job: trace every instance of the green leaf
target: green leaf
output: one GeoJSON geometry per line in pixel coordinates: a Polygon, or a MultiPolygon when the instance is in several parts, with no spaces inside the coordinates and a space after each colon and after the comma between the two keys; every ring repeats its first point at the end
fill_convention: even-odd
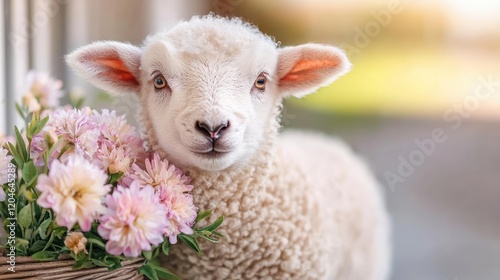
{"type": "Polygon", "coordinates": [[[22,244],[14,246],[16,247],[16,251],[18,254],[19,255],[24,256],[28,256],[28,253],[26,247],[28,247],[22,244]]]}
{"type": "Polygon", "coordinates": [[[34,244],[30,246],[29,251],[30,254],[32,254],[43,250],[45,247],[47,243],[47,241],[45,240],[39,240],[34,243],[34,244]]]}
{"type": "Polygon", "coordinates": [[[158,276],[154,268],[151,266],[147,264],[145,264],[139,268],[139,272],[147,277],[152,280],[159,280],[158,276]]]}
{"type": "Polygon", "coordinates": [[[194,237],[190,236],[191,235],[180,234],[178,237],[178,238],[196,252],[201,253],[201,250],[197,241],[194,237]]]}
{"type": "Polygon", "coordinates": [[[201,234],[199,235],[202,239],[203,238],[209,241],[214,243],[218,243],[219,241],[219,239],[212,237],[209,235],[205,235],[201,234]]]}
{"type": "Polygon", "coordinates": [[[195,221],[195,225],[200,221],[207,217],[208,216],[212,213],[212,210],[206,210],[208,211],[204,211],[198,214],[195,221]]]}
{"type": "Polygon", "coordinates": [[[52,221],[51,219],[45,219],[40,225],[38,229],[38,233],[42,239],[46,239],[47,235],[46,234],[48,228],[52,221]]]}
{"type": "Polygon", "coordinates": [[[104,259],[105,262],[109,262],[108,261],[113,263],[113,265],[109,267],[109,270],[112,270],[117,269],[122,267],[121,263],[121,259],[115,256],[111,256],[107,255],[104,259]]]}
{"type": "Polygon", "coordinates": [[[22,171],[24,181],[27,183],[28,187],[32,186],[35,182],[37,178],[38,175],[37,170],[33,162],[31,161],[29,161],[25,163],[22,171]]]}
{"type": "Polygon", "coordinates": [[[106,248],[106,245],[100,240],[96,238],[94,238],[90,237],[92,238],[87,238],[87,242],[90,243],[94,244],[104,249],[106,248]]]}
{"type": "Polygon", "coordinates": [[[24,140],[19,131],[17,127],[18,126],[14,126],[16,138],[16,143],[17,147],[19,147],[18,151],[25,161],[29,159],[29,157],[26,146],[24,140]]]}
{"type": "Polygon", "coordinates": [[[151,260],[152,256],[152,251],[143,251],[142,253],[145,259],[146,258],[147,260],[151,260]]]}
{"type": "Polygon", "coordinates": [[[48,261],[57,260],[58,254],[54,252],[50,251],[41,251],[37,252],[31,256],[33,260],[42,261],[48,261]]]}
{"type": "Polygon", "coordinates": [[[82,107],[85,100],[84,98],[80,98],[74,105],[75,108],[80,109],[82,107]]]}
{"type": "Polygon", "coordinates": [[[92,263],[93,263],[98,266],[103,267],[110,267],[114,265],[114,263],[112,262],[107,261],[103,261],[96,259],[91,258],[93,259],[91,259],[92,263]]]}
{"type": "MultiPolygon", "coordinates": [[[[83,260],[84,261],[90,261],[90,257],[85,252],[81,251],[76,254],[72,251],[71,250],[70,255],[74,260],[78,262],[79,261],[83,260]]],[[[82,264],[83,266],[83,263],[82,264]]]]}
{"type": "Polygon", "coordinates": [[[50,157],[54,152],[60,145],[63,141],[62,137],[61,139],[60,137],[56,143],[54,143],[54,145],[49,149],[48,154],[50,157]]]}
{"type": "Polygon", "coordinates": [[[26,117],[18,103],[15,104],[16,110],[21,117],[22,119],[26,119],[26,117]]]}
{"type": "Polygon", "coordinates": [[[20,238],[16,238],[16,242],[15,243],[16,247],[24,246],[25,248],[28,247],[29,243],[29,241],[25,239],[20,238]]]}
{"type": "Polygon", "coordinates": [[[76,261],[72,268],[76,270],[76,269],[87,268],[88,268],[89,265],[87,263],[93,264],[92,263],[87,255],[84,257],[76,261]]]}
{"type": "Polygon", "coordinates": [[[163,278],[169,280],[180,280],[180,278],[165,268],[151,264],[149,265],[154,269],[157,274],[158,277],[163,278]]]}
{"type": "Polygon", "coordinates": [[[45,118],[36,123],[33,128],[31,132],[31,136],[34,136],[40,132],[47,123],[49,119],[49,117],[45,117],[45,118]]]}
{"type": "Polygon", "coordinates": [[[125,173],[121,172],[117,172],[119,173],[111,174],[109,175],[108,184],[113,184],[117,182],[123,175],[125,173]]]}
{"type": "Polygon", "coordinates": [[[62,239],[65,234],[67,233],[67,229],[64,227],[58,227],[53,230],[53,234],[56,236],[60,239],[62,239]]]}
{"type": "Polygon", "coordinates": [[[57,235],[56,230],[53,230],[47,243],[44,249],[42,250],[46,250],[53,242],[56,236],[57,235]]]}
{"type": "Polygon", "coordinates": [[[159,246],[158,247],[154,247],[154,249],[152,251],[152,255],[151,260],[154,259],[155,259],[159,256],[161,249],[159,246]]]}
{"type": "Polygon", "coordinates": [[[18,221],[19,225],[25,228],[29,227],[31,225],[32,221],[32,215],[31,206],[32,205],[28,204],[24,206],[18,214],[18,221]]]}
{"type": "Polygon", "coordinates": [[[12,143],[8,142],[8,146],[9,146],[10,153],[14,158],[15,164],[16,162],[17,167],[22,169],[24,164],[24,161],[21,155],[19,155],[15,147],[12,143]]]}
{"type": "Polygon", "coordinates": [[[170,243],[168,239],[166,240],[162,243],[162,250],[165,255],[169,255],[170,247],[170,243]]]}
{"type": "Polygon", "coordinates": [[[209,231],[211,232],[217,229],[222,223],[225,217],[221,216],[212,224],[208,226],[197,229],[197,231],[209,231]]]}
{"type": "Polygon", "coordinates": [[[220,237],[224,237],[224,235],[216,231],[213,231],[212,234],[213,235],[219,236],[220,237]]]}

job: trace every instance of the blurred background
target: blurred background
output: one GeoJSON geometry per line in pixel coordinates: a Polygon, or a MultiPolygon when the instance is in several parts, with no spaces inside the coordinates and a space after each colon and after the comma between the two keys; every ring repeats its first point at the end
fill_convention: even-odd
{"type": "Polygon", "coordinates": [[[283,120],[285,129],[297,128],[323,132],[344,139],[370,164],[382,185],[393,221],[394,258],[392,280],[465,280],[500,279],[500,2],[496,0],[471,1],[467,0],[367,0],[363,1],[293,0],[221,0],[199,1],[165,0],[2,0],[0,7],[0,60],[0,133],[10,133],[11,124],[18,122],[12,105],[22,96],[24,76],[29,69],[47,71],[64,82],[67,92],[84,93],[92,107],[108,107],[127,114],[133,121],[136,103],[132,97],[109,97],[71,74],[63,63],[63,56],[71,50],[96,40],[117,40],[140,44],[147,35],[170,27],[180,20],[212,11],[223,15],[243,17],[280,42],[282,46],[312,42],[335,44],[344,49],[354,65],[351,72],[333,84],[301,100],[287,100],[283,120]]]}

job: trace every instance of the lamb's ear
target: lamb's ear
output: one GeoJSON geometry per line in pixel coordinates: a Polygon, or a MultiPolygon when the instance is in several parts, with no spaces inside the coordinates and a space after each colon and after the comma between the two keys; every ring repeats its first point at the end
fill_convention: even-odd
{"type": "Polygon", "coordinates": [[[315,44],[306,44],[297,46],[284,48],[279,50],[278,71],[280,93],[285,97],[291,96],[302,97],[317,90],[319,88],[329,84],[350,70],[351,65],[343,51],[338,48],[331,46],[315,44]]]}
{"type": "Polygon", "coordinates": [[[111,93],[119,94],[120,93],[139,93],[140,87],[140,71],[141,49],[133,45],[124,43],[108,41],[102,41],[93,43],[78,49],[66,56],[66,61],[70,67],[79,75],[94,85],[111,93]]]}

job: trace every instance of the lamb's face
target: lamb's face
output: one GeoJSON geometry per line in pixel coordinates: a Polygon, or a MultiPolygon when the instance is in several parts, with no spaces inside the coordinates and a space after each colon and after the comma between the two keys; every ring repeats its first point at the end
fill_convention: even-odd
{"type": "Polygon", "coordinates": [[[193,50],[189,52],[179,52],[167,41],[158,41],[144,48],[142,60],[142,92],[159,144],[168,155],[170,160],[181,166],[195,166],[203,170],[216,171],[238,164],[243,164],[252,157],[261,142],[269,122],[270,114],[278,99],[276,80],[277,49],[270,42],[253,44],[237,52],[206,52],[202,50],[193,50]]]}
{"type": "Polygon", "coordinates": [[[198,17],[179,24],[171,30],[148,38],[143,48],[119,42],[97,42],[81,48],[67,56],[67,62],[76,72],[97,86],[114,93],[132,92],[138,95],[153,127],[149,134],[154,136],[163,150],[167,153],[170,161],[182,167],[191,166],[210,171],[223,170],[231,166],[244,164],[252,159],[264,137],[269,137],[267,128],[272,122],[274,108],[282,98],[290,96],[301,97],[316,90],[321,86],[327,85],[349,70],[350,64],[342,51],[332,46],[309,44],[277,49],[272,39],[262,34],[255,28],[238,19],[229,19],[212,16],[198,17]]]}

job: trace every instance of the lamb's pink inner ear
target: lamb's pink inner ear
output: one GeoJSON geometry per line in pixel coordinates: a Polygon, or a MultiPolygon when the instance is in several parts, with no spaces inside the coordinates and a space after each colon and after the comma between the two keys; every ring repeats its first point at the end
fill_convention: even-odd
{"type": "Polygon", "coordinates": [[[102,74],[116,80],[120,80],[126,83],[134,84],[135,85],[139,85],[139,82],[137,80],[121,59],[108,57],[109,58],[93,58],[94,62],[102,66],[107,68],[107,71],[103,71],[102,74]]]}
{"type": "Polygon", "coordinates": [[[348,72],[350,68],[350,64],[344,52],[336,47],[326,45],[314,44],[307,44],[284,48],[279,50],[279,55],[277,69],[279,80],[278,84],[281,96],[284,97],[294,96],[299,98],[314,92],[321,87],[328,85],[342,75],[348,72]]]}
{"type": "Polygon", "coordinates": [[[280,80],[280,86],[289,82],[303,82],[314,81],[319,79],[321,70],[325,70],[332,69],[336,68],[340,63],[340,59],[334,59],[330,60],[301,60],[297,61],[291,70],[284,76],[280,80]]]}

